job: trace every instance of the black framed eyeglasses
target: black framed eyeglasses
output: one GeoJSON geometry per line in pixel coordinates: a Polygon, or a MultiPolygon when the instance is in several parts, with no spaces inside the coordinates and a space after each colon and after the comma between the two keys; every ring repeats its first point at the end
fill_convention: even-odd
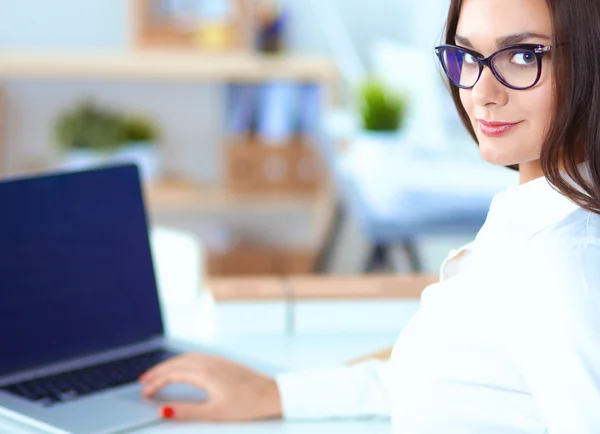
{"type": "Polygon", "coordinates": [[[518,44],[505,47],[486,58],[479,53],[465,48],[452,45],[443,45],[436,47],[435,51],[450,82],[462,89],[472,89],[476,84],[481,76],[484,66],[488,67],[499,82],[510,89],[525,90],[533,87],[539,82],[542,71],[542,59],[553,47],[535,44],[518,44]]]}

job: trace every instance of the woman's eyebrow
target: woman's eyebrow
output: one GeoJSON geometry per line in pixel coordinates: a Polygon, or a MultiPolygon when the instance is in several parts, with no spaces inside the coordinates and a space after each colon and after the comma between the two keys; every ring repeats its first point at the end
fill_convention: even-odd
{"type": "Polygon", "coordinates": [[[551,40],[550,36],[534,32],[524,32],[511,35],[500,37],[496,39],[496,43],[499,48],[502,48],[511,45],[517,44],[533,39],[542,39],[551,40]]]}
{"type": "MultiPolygon", "coordinates": [[[[552,37],[540,33],[532,32],[524,32],[500,37],[496,39],[496,44],[498,48],[502,48],[508,46],[521,43],[533,39],[545,39],[550,41],[552,37]]],[[[455,43],[462,46],[469,48],[474,48],[473,44],[472,44],[468,38],[455,34],[455,43]]]]}
{"type": "Polygon", "coordinates": [[[468,38],[455,34],[455,42],[458,46],[459,45],[470,48],[474,48],[473,44],[470,42],[468,38]]]}

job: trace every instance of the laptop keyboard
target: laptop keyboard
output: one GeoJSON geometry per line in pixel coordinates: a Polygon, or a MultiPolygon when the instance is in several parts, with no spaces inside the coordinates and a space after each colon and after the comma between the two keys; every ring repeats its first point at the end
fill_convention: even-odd
{"type": "Polygon", "coordinates": [[[153,366],[176,354],[165,350],[157,350],[138,355],[62,373],[0,387],[0,389],[29,400],[47,406],[68,401],[112,388],[136,382],[141,374],[153,366]]]}

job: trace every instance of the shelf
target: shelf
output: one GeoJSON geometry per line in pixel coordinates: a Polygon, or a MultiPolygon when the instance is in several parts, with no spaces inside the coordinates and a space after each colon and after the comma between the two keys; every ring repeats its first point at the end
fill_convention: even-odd
{"type": "Polygon", "coordinates": [[[140,80],[242,82],[257,82],[275,80],[288,80],[332,83],[338,79],[338,72],[333,62],[325,57],[311,56],[282,55],[268,56],[240,53],[216,54],[150,51],[152,52],[138,52],[90,53],[85,54],[71,53],[22,54],[0,53],[0,79],[21,78],[84,79],[119,80],[133,79],[140,80]]]}
{"type": "Polygon", "coordinates": [[[310,208],[317,212],[326,204],[331,204],[330,192],[326,189],[316,194],[290,193],[256,194],[251,195],[245,194],[237,194],[224,187],[198,185],[193,183],[179,180],[165,180],[145,187],[145,195],[150,211],[159,213],[166,212],[226,212],[240,210],[255,210],[262,213],[275,212],[284,209],[303,209],[310,208]]]}
{"type": "MultiPolygon", "coordinates": [[[[203,186],[184,181],[166,180],[152,185],[146,185],[144,193],[148,211],[156,218],[191,215],[196,219],[209,217],[218,220],[232,214],[247,216],[257,214],[262,218],[283,213],[302,213],[308,220],[311,227],[311,233],[300,246],[286,252],[279,258],[284,265],[306,270],[306,261],[314,262],[317,252],[321,251],[326,241],[328,232],[332,224],[335,199],[330,184],[325,184],[321,190],[312,194],[301,193],[240,195],[221,187],[203,186]]],[[[237,251],[236,258],[242,258],[243,262],[262,261],[264,266],[264,252],[248,250],[237,251]]],[[[227,258],[213,257],[221,263],[227,258]]],[[[229,264],[234,259],[228,257],[229,264]]]]}
{"type": "Polygon", "coordinates": [[[214,277],[209,279],[207,285],[216,301],[253,301],[274,300],[315,301],[384,300],[402,300],[417,301],[426,287],[439,281],[438,276],[423,274],[390,274],[372,274],[365,276],[348,276],[340,275],[314,276],[304,275],[280,277],[214,277]]]}

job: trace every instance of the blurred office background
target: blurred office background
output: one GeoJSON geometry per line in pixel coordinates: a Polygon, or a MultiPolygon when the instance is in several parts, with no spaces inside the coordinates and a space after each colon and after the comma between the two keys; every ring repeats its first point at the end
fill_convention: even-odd
{"type": "Polygon", "coordinates": [[[202,267],[209,276],[314,274],[351,274],[418,271],[436,273],[447,252],[471,240],[483,222],[492,195],[517,181],[514,173],[482,163],[472,140],[464,132],[438,70],[433,48],[441,39],[448,0],[155,0],[19,0],[0,0],[0,74],[2,99],[0,153],[2,176],[131,160],[140,165],[152,224],[186,231],[196,237],[204,250],[202,267]]]}

